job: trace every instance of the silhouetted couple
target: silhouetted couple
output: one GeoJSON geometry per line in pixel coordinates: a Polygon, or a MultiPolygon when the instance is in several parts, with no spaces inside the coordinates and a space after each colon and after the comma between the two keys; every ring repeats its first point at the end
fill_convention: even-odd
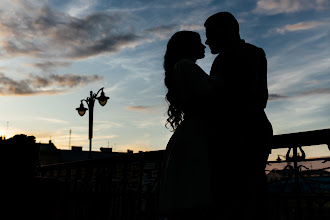
{"type": "Polygon", "coordinates": [[[195,62],[204,57],[205,48],[198,33],[189,31],[181,31],[174,34],[169,41],[164,58],[165,84],[168,89],[166,97],[169,104],[167,123],[173,128],[174,132],[167,145],[162,172],[160,200],[160,209],[171,219],[233,219],[262,218],[263,193],[265,181],[265,168],[269,152],[269,145],[272,134],[272,127],[264,111],[266,107],[268,97],[267,80],[267,61],[263,50],[242,40],[239,33],[239,24],[233,15],[227,12],[220,12],[209,17],[204,24],[206,31],[206,43],[211,50],[211,54],[218,54],[214,61],[209,76],[195,62]]]}

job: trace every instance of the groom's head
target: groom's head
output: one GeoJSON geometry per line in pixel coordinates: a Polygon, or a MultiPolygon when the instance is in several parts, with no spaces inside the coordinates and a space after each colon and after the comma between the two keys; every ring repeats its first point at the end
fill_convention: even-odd
{"type": "Polygon", "coordinates": [[[209,17],[204,24],[206,31],[206,37],[207,39],[205,43],[211,48],[211,53],[216,54],[239,40],[240,40],[239,29],[239,25],[236,19],[231,13],[227,12],[219,12],[209,17]]]}

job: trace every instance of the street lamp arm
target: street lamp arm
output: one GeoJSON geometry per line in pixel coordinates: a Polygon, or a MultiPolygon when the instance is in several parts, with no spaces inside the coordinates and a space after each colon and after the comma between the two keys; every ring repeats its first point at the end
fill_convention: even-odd
{"type": "Polygon", "coordinates": [[[101,90],[100,88],[96,94],[95,93],[93,97],[96,98],[100,91],[103,91],[104,87],[101,88],[101,90]]]}
{"type": "Polygon", "coordinates": [[[77,110],[79,115],[82,116],[83,116],[88,109],[84,107],[83,102],[84,101],[87,103],[88,107],[89,107],[87,100],[82,100],[81,101],[80,107],[76,108],[76,110],[77,110]]]}
{"type": "Polygon", "coordinates": [[[88,98],[86,99],[82,99],[81,102],[82,104],[84,100],[89,108],[89,103],[88,98]]]}

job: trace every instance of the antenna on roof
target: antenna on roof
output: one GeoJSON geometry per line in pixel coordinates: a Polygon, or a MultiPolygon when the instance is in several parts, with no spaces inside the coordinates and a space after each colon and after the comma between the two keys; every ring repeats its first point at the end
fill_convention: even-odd
{"type": "Polygon", "coordinates": [[[70,128],[69,133],[69,151],[71,148],[71,136],[72,130],[70,128]]]}

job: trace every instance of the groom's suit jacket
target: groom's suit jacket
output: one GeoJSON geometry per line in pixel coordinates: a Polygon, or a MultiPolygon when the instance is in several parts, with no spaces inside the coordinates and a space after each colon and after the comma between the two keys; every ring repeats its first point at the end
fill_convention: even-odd
{"type": "Polygon", "coordinates": [[[231,114],[238,114],[244,117],[253,114],[261,114],[265,108],[268,100],[267,77],[267,63],[266,56],[263,50],[251,44],[246,43],[242,40],[236,47],[229,51],[225,51],[219,54],[214,61],[211,70],[210,75],[217,83],[213,96],[213,101],[216,109],[227,112],[231,114]]]}
{"type": "MultiPolygon", "coordinates": [[[[229,159],[235,158],[242,161],[246,155],[256,155],[263,154],[268,155],[269,151],[269,146],[273,133],[272,126],[267,117],[264,110],[266,107],[268,98],[267,79],[267,62],[265,52],[261,49],[242,40],[236,47],[229,51],[225,51],[219,54],[215,59],[211,68],[210,76],[215,84],[214,89],[210,97],[211,101],[210,116],[210,130],[210,155],[226,155],[229,159]]],[[[218,160],[213,158],[211,164],[217,164],[218,160]]],[[[235,165],[239,166],[240,162],[235,165]]]]}

